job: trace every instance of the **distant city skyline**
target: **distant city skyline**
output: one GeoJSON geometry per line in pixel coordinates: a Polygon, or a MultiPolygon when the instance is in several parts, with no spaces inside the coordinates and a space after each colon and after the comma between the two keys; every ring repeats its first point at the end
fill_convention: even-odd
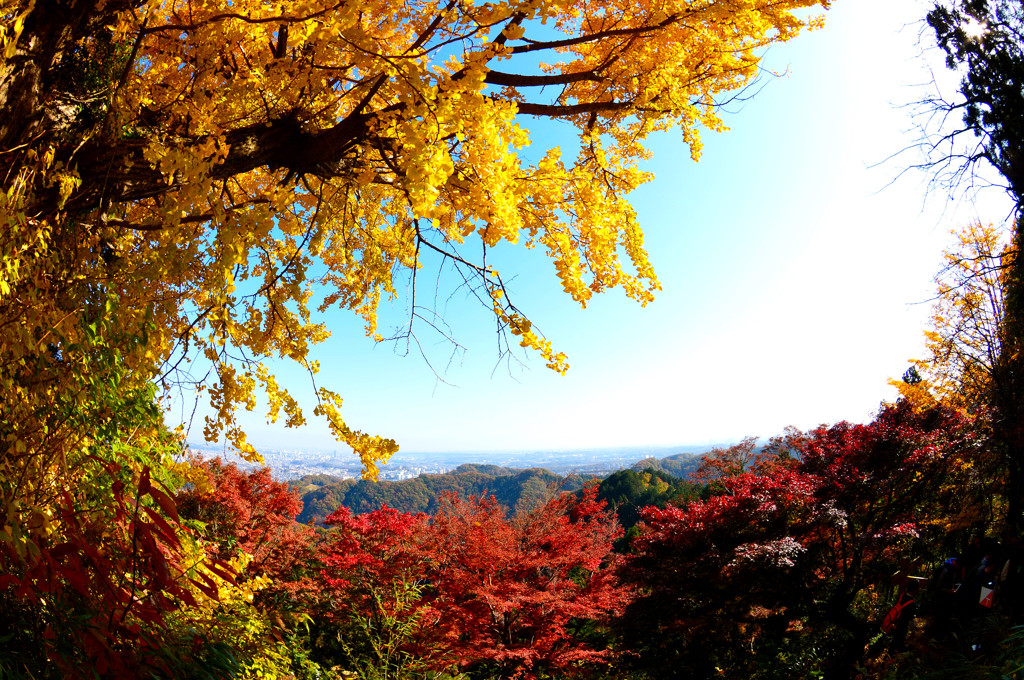
{"type": "MultiPolygon", "coordinates": [[[[708,449],[702,446],[680,446],[676,447],[632,447],[559,451],[516,451],[440,452],[397,454],[380,471],[380,479],[392,481],[413,478],[422,474],[432,474],[448,472],[466,463],[487,464],[508,468],[544,468],[556,473],[583,472],[603,475],[632,465],[647,458],[663,458],[681,453],[702,453],[708,449]]],[[[263,449],[264,462],[277,479],[289,480],[312,474],[328,474],[344,478],[357,478],[362,474],[358,459],[339,449],[327,450],[295,448],[291,449],[263,449]]],[[[238,461],[222,446],[199,441],[192,441],[187,443],[191,450],[206,458],[220,456],[249,468],[258,466],[238,461]]]]}

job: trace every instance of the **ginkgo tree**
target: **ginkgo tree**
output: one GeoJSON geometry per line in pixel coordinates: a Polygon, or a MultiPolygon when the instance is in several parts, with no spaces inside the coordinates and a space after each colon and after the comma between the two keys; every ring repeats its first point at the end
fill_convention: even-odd
{"type": "Polygon", "coordinates": [[[923,358],[914,361],[914,372],[900,381],[890,381],[903,395],[922,409],[940,402],[977,416],[988,438],[987,469],[1001,498],[1005,499],[1005,521],[1012,527],[1019,527],[1024,519],[1024,433],[1021,428],[1020,354],[1015,350],[1018,340],[1008,320],[1011,314],[1008,304],[1016,263],[1015,235],[1010,228],[975,222],[953,231],[954,243],[944,254],[944,266],[935,279],[936,291],[930,327],[925,333],[926,351],[923,358]]]}
{"type": "Polygon", "coordinates": [[[904,395],[922,405],[938,400],[968,410],[986,409],[1002,352],[1006,265],[1012,252],[1009,246],[1010,233],[996,226],[973,222],[953,232],[954,244],[943,253],[944,266],[935,279],[936,293],[931,318],[930,329],[926,331],[927,357],[913,362],[920,381],[911,378],[893,383],[904,395]]]}
{"type": "MultiPolygon", "coordinates": [[[[33,460],[43,467],[94,440],[87,429],[53,417],[52,404],[67,400],[93,424],[115,416],[117,407],[89,395],[116,379],[120,390],[187,382],[207,391],[212,409],[204,434],[228,438],[246,457],[258,456],[235,419],[237,407],[253,408],[261,391],[270,403],[267,418],[298,427],[306,414],[267,368],[269,358],[286,357],[317,374],[308,350],[330,333],[314,315],[337,306],[361,316],[368,336],[379,341],[377,305],[417,278],[428,252],[463,271],[502,328],[560,372],[568,362],[509,299],[501,274],[487,262],[487,249],[503,241],[544,251],[566,293],[583,306],[595,294],[616,286],[644,305],[659,288],[628,193],[651,177],[640,169],[651,133],[677,128],[697,158],[700,127],[720,131],[716,100],[755,78],[762,49],[819,23],[829,0],[571,0],[349,2],[345,0],[303,0],[276,5],[261,1],[112,0],[108,1],[4,0],[0,9],[0,244],[0,326],[5,336],[0,351],[0,451],[7,476],[18,479],[33,460]],[[526,122],[544,118],[564,121],[573,132],[570,147],[544,149],[528,162],[521,153],[532,141],[526,122]]],[[[368,475],[398,447],[392,440],[354,430],[341,418],[339,394],[318,385],[315,414],[327,420],[337,438],[360,453],[368,475]]],[[[412,299],[410,324],[422,308],[412,299]]]]}

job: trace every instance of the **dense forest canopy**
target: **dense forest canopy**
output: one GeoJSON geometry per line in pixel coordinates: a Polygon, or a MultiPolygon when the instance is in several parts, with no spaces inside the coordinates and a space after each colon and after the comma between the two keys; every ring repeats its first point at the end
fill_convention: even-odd
{"type": "Polygon", "coordinates": [[[347,480],[321,475],[303,477],[290,483],[291,488],[302,497],[303,507],[297,519],[302,523],[320,522],[340,507],[345,507],[357,514],[373,511],[384,505],[401,512],[433,514],[437,511],[445,494],[452,494],[462,499],[492,497],[508,512],[524,511],[542,505],[558,494],[579,491],[592,476],[585,477],[575,474],[561,476],[540,468],[520,470],[489,465],[463,464],[453,471],[440,474],[423,474],[411,479],[396,481],[347,480]]]}

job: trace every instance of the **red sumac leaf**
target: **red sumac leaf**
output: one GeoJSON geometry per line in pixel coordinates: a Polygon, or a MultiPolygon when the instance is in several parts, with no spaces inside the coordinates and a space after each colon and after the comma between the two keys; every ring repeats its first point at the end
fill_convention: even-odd
{"type": "Polygon", "coordinates": [[[180,521],[177,509],[177,504],[170,496],[154,486],[152,486],[148,489],[148,493],[164,512],[167,516],[171,517],[175,522],[180,521]]]}
{"type": "Polygon", "coordinates": [[[199,574],[200,578],[201,579],[189,579],[197,589],[212,599],[219,600],[219,592],[217,587],[209,579],[205,574],[199,574]],[[200,582],[200,580],[205,582],[200,582]]]}
{"type": "Polygon", "coordinates": [[[219,576],[229,583],[233,585],[235,584],[235,572],[227,563],[222,560],[216,559],[212,559],[206,563],[206,566],[210,571],[219,576]]]}
{"type": "Polygon", "coordinates": [[[151,488],[150,473],[150,468],[147,466],[143,468],[140,477],[138,487],[139,494],[144,495],[150,492],[151,488]]]}
{"type": "Polygon", "coordinates": [[[151,508],[144,506],[141,508],[150,518],[153,522],[161,539],[172,548],[178,548],[180,544],[179,540],[174,529],[161,515],[151,508]]]}

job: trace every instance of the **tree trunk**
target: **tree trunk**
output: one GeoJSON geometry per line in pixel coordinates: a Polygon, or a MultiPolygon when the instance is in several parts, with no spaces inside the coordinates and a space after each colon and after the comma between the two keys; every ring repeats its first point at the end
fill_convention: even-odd
{"type": "Polygon", "coordinates": [[[1005,279],[1004,316],[999,358],[993,377],[993,424],[996,443],[1000,448],[1007,474],[1007,529],[1018,537],[1024,525],[1024,260],[1021,256],[1024,238],[1020,231],[1021,219],[1024,215],[1024,196],[1017,194],[1017,216],[1011,257],[1005,279]]]}

